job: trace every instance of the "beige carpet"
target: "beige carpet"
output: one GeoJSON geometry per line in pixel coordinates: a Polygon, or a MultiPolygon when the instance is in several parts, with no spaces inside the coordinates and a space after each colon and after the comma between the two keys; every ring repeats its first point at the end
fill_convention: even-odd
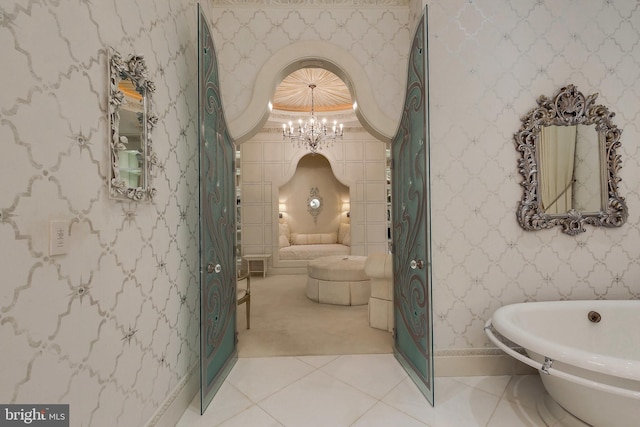
{"type": "Polygon", "coordinates": [[[246,330],[246,304],[238,306],[238,330],[239,334],[238,357],[362,354],[391,353],[393,344],[391,334],[386,331],[370,328],[368,321],[368,306],[345,306],[318,304],[306,298],[306,275],[280,275],[263,278],[255,275],[251,277],[251,329],[246,330]]]}

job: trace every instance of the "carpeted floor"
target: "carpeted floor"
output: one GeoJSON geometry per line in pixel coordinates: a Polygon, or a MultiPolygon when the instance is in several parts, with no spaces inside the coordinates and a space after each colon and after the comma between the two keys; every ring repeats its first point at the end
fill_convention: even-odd
{"type": "Polygon", "coordinates": [[[238,306],[238,330],[239,334],[238,351],[240,357],[363,354],[392,353],[392,338],[389,332],[372,328],[368,324],[368,306],[345,306],[318,304],[306,298],[306,275],[277,275],[264,278],[257,276],[251,276],[251,329],[246,330],[246,304],[238,306]]]}

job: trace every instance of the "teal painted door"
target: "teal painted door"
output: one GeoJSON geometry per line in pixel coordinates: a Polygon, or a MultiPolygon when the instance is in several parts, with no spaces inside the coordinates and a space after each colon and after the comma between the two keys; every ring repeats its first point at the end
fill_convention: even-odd
{"type": "Polygon", "coordinates": [[[203,413],[237,359],[236,332],[236,290],[235,243],[236,230],[235,221],[235,148],[228,132],[222,108],[217,61],[212,36],[203,14],[198,4],[198,112],[200,197],[199,201],[200,233],[200,331],[201,409],[203,413]]]}
{"type": "Polygon", "coordinates": [[[429,154],[427,11],[425,7],[413,39],[410,53],[404,109],[398,131],[392,142],[392,203],[395,331],[394,336],[394,351],[397,358],[432,405],[434,401],[433,344],[433,331],[431,305],[430,191],[429,182],[429,154]]]}

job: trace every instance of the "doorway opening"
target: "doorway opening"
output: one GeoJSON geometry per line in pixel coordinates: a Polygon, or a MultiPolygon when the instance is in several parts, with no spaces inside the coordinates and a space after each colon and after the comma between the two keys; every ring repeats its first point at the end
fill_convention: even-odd
{"type": "MultiPolygon", "coordinates": [[[[246,329],[245,307],[238,307],[238,357],[305,355],[393,353],[393,341],[390,331],[370,326],[368,305],[344,306],[316,303],[307,298],[307,264],[310,258],[306,256],[296,259],[282,255],[280,242],[283,223],[287,223],[290,233],[330,235],[333,230],[339,238],[342,222],[350,226],[350,246],[347,254],[365,256],[374,253],[389,253],[390,186],[388,170],[388,144],[368,132],[361,124],[355,112],[349,90],[343,80],[328,70],[317,68],[301,68],[283,79],[273,95],[270,113],[263,126],[252,138],[239,144],[239,161],[238,198],[242,213],[239,245],[245,254],[256,253],[271,254],[268,277],[252,277],[251,329],[246,329]],[[289,141],[282,128],[307,118],[312,108],[308,85],[314,85],[314,106],[320,118],[343,123],[344,134],[316,154],[289,141]],[[310,207],[308,201],[323,198],[319,209],[310,207]],[[303,180],[294,179],[300,172],[304,168],[303,180]],[[324,176],[327,170],[331,171],[332,181],[324,176]],[[315,190],[320,194],[314,198],[311,193],[315,190]]],[[[293,245],[289,234],[286,244],[293,245]]]]}

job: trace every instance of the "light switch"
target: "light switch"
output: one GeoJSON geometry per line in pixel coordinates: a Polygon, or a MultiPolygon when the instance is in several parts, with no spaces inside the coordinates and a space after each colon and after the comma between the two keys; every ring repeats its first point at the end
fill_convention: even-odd
{"type": "Polygon", "coordinates": [[[51,220],[50,223],[49,248],[49,256],[66,254],[68,251],[69,240],[68,229],[68,225],[67,221],[59,220],[51,220]]]}

